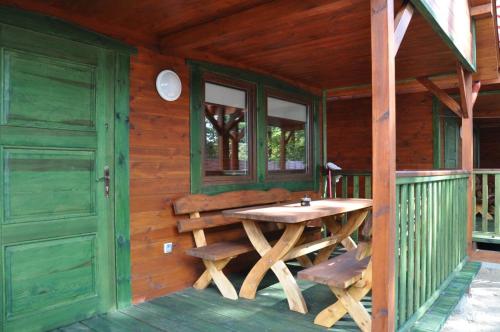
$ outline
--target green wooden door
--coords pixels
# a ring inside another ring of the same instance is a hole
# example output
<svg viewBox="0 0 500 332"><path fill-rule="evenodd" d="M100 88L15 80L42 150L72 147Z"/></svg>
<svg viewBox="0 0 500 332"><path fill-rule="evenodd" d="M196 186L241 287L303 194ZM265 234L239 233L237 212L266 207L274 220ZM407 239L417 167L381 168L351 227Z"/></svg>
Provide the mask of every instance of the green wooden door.
<svg viewBox="0 0 500 332"><path fill-rule="evenodd" d="M459 149L459 126L457 118L448 116L444 118L444 165L446 169L455 169L459 167L458 157Z"/></svg>
<svg viewBox="0 0 500 332"><path fill-rule="evenodd" d="M3 331L19 331L44 330L81 319L113 308L115 295L114 278L113 227L113 192L106 198L102 177L105 166L109 166L113 176L113 57L111 52L94 47L0 24L0 63L1 91L0 114L0 183L1 289L3 295L1 307Z"/></svg>

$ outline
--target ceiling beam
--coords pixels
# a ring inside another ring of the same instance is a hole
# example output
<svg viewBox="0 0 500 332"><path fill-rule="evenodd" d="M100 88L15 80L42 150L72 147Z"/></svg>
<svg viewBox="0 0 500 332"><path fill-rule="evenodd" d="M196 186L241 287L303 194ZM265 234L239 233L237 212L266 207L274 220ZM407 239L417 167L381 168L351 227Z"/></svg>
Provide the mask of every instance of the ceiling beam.
<svg viewBox="0 0 500 332"><path fill-rule="evenodd" d="M440 88L429 79L426 77L417 78L417 81L424 86L427 90L433 94L445 105L452 111L460 117L462 117L462 111L461 107L456 100L451 97L448 93Z"/></svg>
<svg viewBox="0 0 500 332"><path fill-rule="evenodd" d="M327 101L344 100L355 99L371 97L371 84L365 84L361 85L337 88L327 90ZM401 80L396 83L396 93L399 95L404 94L424 92L428 90L425 87L415 79L410 79L406 80ZM450 75L446 75L432 76L427 78L432 79L433 83L443 90L454 89L458 88L457 74ZM496 79L494 80L484 80L480 82L484 86L494 84L500 84L500 79Z"/></svg>
<svg viewBox="0 0 500 332"><path fill-rule="evenodd" d="M414 7L410 2L406 2L401 8L396 15L394 23L395 27L394 36L394 51L396 56L399 49L408 28L414 12Z"/></svg>
<svg viewBox="0 0 500 332"><path fill-rule="evenodd" d="M486 4L471 7L470 12L471 17L475 19L477 19L490 18L494 16L494 9L492 4L491 2Z"/></svg>
<svg viewBox="0 0 500 332"><path fill-rule="evenodd" d="M313 20L322 15L330 15L340 10L348 8L352 5L350 1L341 1L319 0L313 5L303 1L275 0L248 9L233 15L222 17L212 21L197 25L193 27L163 36L160 42L160 50L165 53L175 50L178 52L197 49L213 44L216 40L237 38L244 33L252 33L253 35L270 31L289 28L290 23L308 18Z"/></svg>

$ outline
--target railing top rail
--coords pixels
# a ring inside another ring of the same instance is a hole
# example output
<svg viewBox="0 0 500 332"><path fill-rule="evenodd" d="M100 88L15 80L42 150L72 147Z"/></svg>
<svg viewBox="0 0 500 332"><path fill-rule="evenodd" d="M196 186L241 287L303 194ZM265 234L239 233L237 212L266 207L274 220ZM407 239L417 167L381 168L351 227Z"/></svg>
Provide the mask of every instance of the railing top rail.
<svg viewBox="0 0 500 332"><path fill-rule="evenodd" d="M500 174L500 169L488 169L484 168L486 169L474 169L473 172L475 174Z"/></svg>
<svg viewBox="0 0 500 332"><path fill-rule="evenodd" d="M369 170L349 170L345 169L347 170L332 170L332 174L337 175L371 175L373 171Z"/></svg>
<svg viewBox="0 0 500 332"><path fill-rule="evenodd" d="M399 171L396 171L396 175L398 178L409 177L421 177L438 176L461 175L468 175L469 173L468 171L462 170L403 170Z"/></svg>
<svg viewBox="0 0 500 332"><path fill-rule="evenodd" d="M466 171L460 170L442 170L436 171L398 171L397 174L396 184L406 184L419 183L441 181L448 180L461 179L469 177L470 173Z"/></svg>

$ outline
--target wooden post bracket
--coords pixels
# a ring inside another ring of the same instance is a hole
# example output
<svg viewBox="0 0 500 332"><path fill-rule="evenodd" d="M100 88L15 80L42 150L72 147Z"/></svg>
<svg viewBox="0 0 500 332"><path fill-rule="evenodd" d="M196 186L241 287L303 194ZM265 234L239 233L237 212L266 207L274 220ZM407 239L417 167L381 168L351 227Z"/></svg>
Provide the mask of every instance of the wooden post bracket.
<svg viewBox="0 0 500 332"><path fill-rule="evenodd" d="M462 118L463 115L462 108L459 103L433 82L426 77L420 77L416 80L425 87L427 88L427 90L437 97L437 98L459 117Z"/></svg>
<svg viewBox="0 0 500 332"><path fill-rule="evenodd" d="M403 40L405 34L408 28L414 12L414 7L408 0L401 8L396 15L394 23L395 27L394 32L394 55L396 55L398 51Z"/></svg>

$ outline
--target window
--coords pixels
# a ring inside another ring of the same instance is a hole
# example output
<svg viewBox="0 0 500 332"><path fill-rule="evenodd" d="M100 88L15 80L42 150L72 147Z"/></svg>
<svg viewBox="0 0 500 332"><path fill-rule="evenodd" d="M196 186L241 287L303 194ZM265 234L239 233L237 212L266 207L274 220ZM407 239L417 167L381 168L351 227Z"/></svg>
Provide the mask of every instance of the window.
<svg viewBox="0 0 500 332"><path fill-rule="evenodd" d="M309 112L310 106L306 102L282 95L272 95L268 94L266 98L267 112L267 173L269 177L284 175L307 175L310 167L309 153L309 149L310 140L308 136L309 130Z"/></svg>
<svg viewBox="0 0 500 332"><path fill-rule="evenodd" d="M253 89L250 85L209 75L204 79L204 100L203 104L204 118L204 137L203 162L204 182L210 183L217 182L247 181L251 179L253 174L253 148L251 127L254 110L253 106Z"/></svg>
<svg viewBox="0 0 500 332"><path fill-rule="evenodd" d="M318 97L269 77L236 69L201 62L189 61L191 72L190 109L191 141L191 193L213 194L226 191L251 189L260 190L276 187L281 187L291 190L317 190L319 186L319 131L317 113Z"/></svg>

